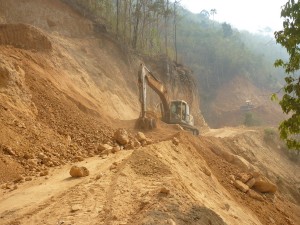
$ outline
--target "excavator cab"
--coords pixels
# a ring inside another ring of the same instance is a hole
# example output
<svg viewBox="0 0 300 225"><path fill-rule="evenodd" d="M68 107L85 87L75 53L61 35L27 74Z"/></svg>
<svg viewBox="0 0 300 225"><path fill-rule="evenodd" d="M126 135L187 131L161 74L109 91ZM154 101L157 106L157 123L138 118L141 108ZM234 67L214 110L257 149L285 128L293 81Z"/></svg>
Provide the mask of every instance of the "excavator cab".
<svg viewBox="0 0 300 225"><path fill-rule="evenodd" d="M175 100L170 102L170 123L176 123L180 124L184 123L193 126L194 124L194 123L192 115L190 115L190 112L188 104L185 101L181 100Z"/></svg>

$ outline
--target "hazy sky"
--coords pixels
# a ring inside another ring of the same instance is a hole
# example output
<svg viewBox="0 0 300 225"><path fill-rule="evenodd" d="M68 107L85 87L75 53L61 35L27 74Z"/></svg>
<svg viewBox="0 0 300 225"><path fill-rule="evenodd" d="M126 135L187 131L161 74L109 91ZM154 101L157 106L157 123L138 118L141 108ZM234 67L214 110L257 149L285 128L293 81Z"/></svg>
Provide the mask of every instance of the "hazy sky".
<svg viewBox="0 0 300 225"><path fill-rule="evenodd" d="M280 17L281 6L285 4L288 0L181 0L181 5L182 5L189 10L195 13L199 13L204 9L208 11L212 9L216 9L217 13L214 18L217 22L226 22L237 28L241 30L247 30L251 32L257 32L262 29L266 27L270 27L273 31L282 29L282 21Z"/></svg>

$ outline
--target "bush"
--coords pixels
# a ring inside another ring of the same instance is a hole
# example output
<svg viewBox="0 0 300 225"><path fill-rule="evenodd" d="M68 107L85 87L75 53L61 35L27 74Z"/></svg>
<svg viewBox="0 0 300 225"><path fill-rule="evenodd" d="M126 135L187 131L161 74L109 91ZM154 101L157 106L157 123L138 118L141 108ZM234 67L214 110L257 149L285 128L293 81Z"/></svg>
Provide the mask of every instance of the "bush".
<svg viewBox="0 0 300 225"><path fill-rule="evenodd" d="M253 115L253 113L249 112L248 111L245 115L244 124L246 126L256 126L261 124L260 120Z"/></svg>
<svg viewBox="0 0 300 225"><path fill-rule="evenodd" d="M273 140L277 137L277 133L275 129L271 128L267 128L265 129L264 130L264 141L268 142L273 141L275 141Z"/></svg>

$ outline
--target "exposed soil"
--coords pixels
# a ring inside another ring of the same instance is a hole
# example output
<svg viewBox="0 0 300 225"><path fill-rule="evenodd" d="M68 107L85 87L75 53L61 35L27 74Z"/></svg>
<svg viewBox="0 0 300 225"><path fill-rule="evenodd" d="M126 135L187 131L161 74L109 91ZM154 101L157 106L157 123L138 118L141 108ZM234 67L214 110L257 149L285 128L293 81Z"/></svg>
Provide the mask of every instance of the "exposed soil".
<svg viewBox="0 0 300 225"><path fill-rule="evenodd" d="M284 152L280 143L275 137L266 140L264 128L227 127L214 130L207 127L200 112L195 115L201 131L201 136L193 136L176 125L169 125L159 121L156 129L144 132L146 139L138 140L135 125L140 110L136 80L139 62L145 60L125 51L119 43L107 33L95 33L91 22L60 1L56 0L8 1L0 0L1 23L0 28L0 197L0 224L185 224L294 224L300 224L300 187L299 162L292 162ZM231 176L238 177L242 172L259 174L277 187L276 193L257 192L258 198L254 198L236 188ZM196 112L199 105L199 97L196 90L189 92L193 84L185 70L175 67L169 84L171 97L186 98ZM89 171L89 176L73 179L68 172L72 165L85 166ZM129 135L129 144L119 144L113 133L119 128L125 128ZM164 70L151 59L151 68L159 74ZM112 148L104 150L99 147L105 144ZM155 97L150 94L150 102L155 102Z"/></svg>

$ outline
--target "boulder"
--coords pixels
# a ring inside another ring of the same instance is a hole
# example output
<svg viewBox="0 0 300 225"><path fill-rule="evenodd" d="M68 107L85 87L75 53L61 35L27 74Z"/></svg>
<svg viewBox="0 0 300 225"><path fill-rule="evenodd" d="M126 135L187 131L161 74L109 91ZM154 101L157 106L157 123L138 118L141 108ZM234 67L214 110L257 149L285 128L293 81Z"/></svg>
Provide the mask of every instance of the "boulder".
<svg viewBox="0 0 300 225"><path fill-rule="evenodd" d="M82 177L87 176L89 175L89 171L86 167L82 167L72 166L70 170L70 172L69 172L72 177Z"/></svg>
<svg viewBox="0 0 300 225"><path fill-rule="evenodd" d="M245 193L249 190L249 187L241 181L239 180L235 180L234 182L234 186L241 191Z"/></svg>
<svg viewBox="0 0 300 225"><path fill-rule="evenodd" d="M260 177L261 178L257 178L256 177L255 182L252 188L257 191L261 192L262 193L275 193L277 190L277 186L266 178Z"/></svg>
<svg viewBox="0 0 300 225"><path fill-rule="evenodd" d="M125 145L129 142L129 138L128 134L126 130L122 128L118 129L114 134L114 139L121 145Z"/></svg>

